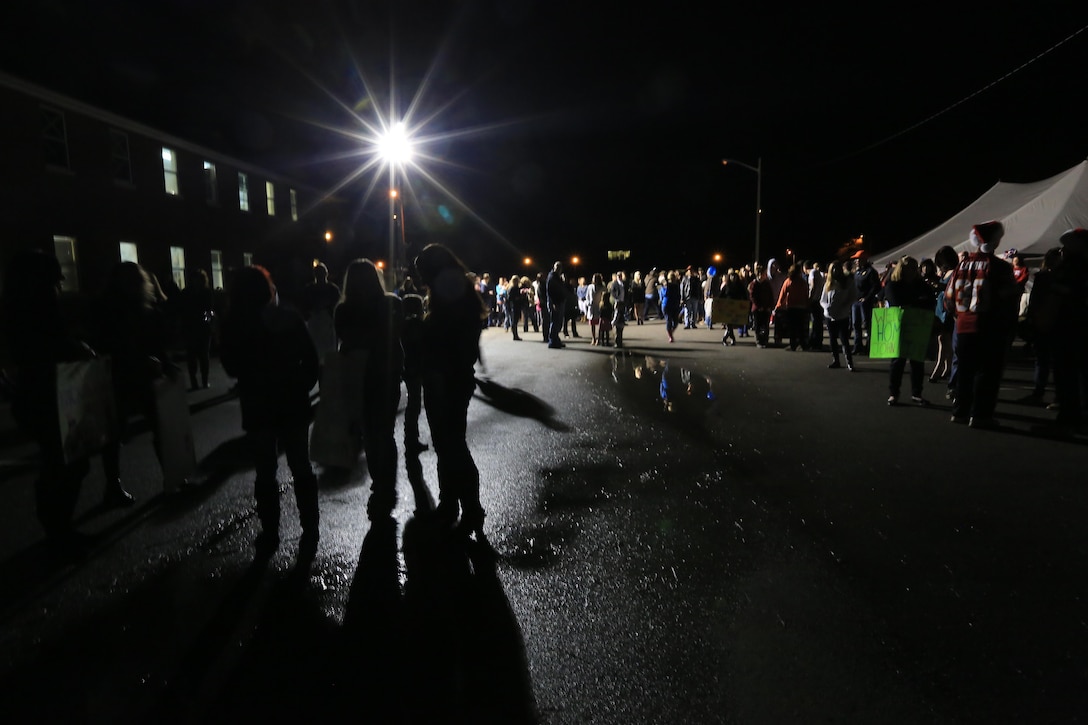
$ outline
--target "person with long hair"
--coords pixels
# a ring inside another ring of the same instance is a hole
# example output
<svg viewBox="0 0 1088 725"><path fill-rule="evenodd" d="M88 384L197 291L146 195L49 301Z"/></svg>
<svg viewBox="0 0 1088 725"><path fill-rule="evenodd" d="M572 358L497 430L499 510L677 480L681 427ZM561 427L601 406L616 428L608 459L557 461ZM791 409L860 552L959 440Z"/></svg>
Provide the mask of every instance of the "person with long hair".
<svg viewBox="0 0 1088 725"><path fill-rule="evenodd" d="M373 520L390 516L396 504L397 450L395 435L395 422L400 401L404 359L402 340L404 320L404 311L402 299L385 291L382 277L374 263L367 259L357 259L349 264L344 277L341 300L334 311L335 328L342 354L361 350L367 353L362 386L364 405L360 413L363 446L372 483L371 494L368 503L368 515ZM482 325L482 320L477 320L477 329Z"/></svg>
<svg viewBox="0 0 1088 725"><path fill-rule="evenodd" d="M424 405L436 455L439 487L438 520L453 526L460 514L460 528L464 533L482 535L485 513L480 501L480 475L467 443L467 423L468 407L475 389L475 364L479 357L480 321L488 314L483 301L470 282L467 268L451 250L441 244L429 244L416 257L415 266L421 281L427 289L427 313L424 319L424 338L427 346L424 375Z"/></svg>
<svg viewBox="0 0 1088 725"><path fill-rule="evenodd" d="M829 266L820 299L820 305L823 310L833 359L828 368L833 369L840 368L840 348L845 354L848 371L854 372L853 356L850 341L851 310L858 296L853 276L847 272L841 261L835 261Z"/></svg>
<svg viewBox="0 0 1088 725"><path fill-rule="evenodd" d="M105 504L113 506L130 506L135 498L123 487L120 466L121 442L126 439L129 420L134 414L142 415L150 426L156 455L161 455L155 400L154 382L163 376L176 374L179 370L170 362L167 347L166 325L161 304L162 294L156 280L141 266L134 262L120 262L112 269L97 309L98 336L94 347L100 353L110 355L117 417L117 427L111 439L102 450L102 463L106 481Z"/></svg>
<svg viewBox="0 0 1088 725"><path fill-rule="evenodd" d="M644 322L644 314L646 299L646 286L640 271L634 271L631 287L632 307L632 313L635 324L641 326Z"/></svg>
<svg viewBox="0 0 1088 725"><path fill-rule="evenodd" d="M943 292L958 264L959 258L953 247L946 245L936 251L934 259L939 278L936 283L937 297L935 308L937 335L937 356L929 379L932 384L942 380L950 380L953 368L953 333L955 318L947 309Z"/></svg>
<svg viewBox="0 0 1088 725"><path fill-rule="evenodd" d="M280 502L277 475L279 451L283 449L291 472L302 532L298 547L298 563L307 566L316 554L319 535L318 483L309 458L308 430L311 417L310 392L317 383L319 372L318 354L301 315L292 309L280 306L272 278L262 266L246 266L235 271L229 289L229 311L224 322L221 361L227 374L236 379L242 420L255 465L254 497L261 530L255 542L258 558L270 557L279 546Z"/></svg>
<svg viewBox="0 0 1088 725"><path fill-rule="evenodd" d="M914 307L930 311L934 306L934 293L920 273L918 260L910 256L903 256L894 267L884 288L884 298L889 307ZM891 361L889 371L889 396L886 403L891 406L896 405L899 400L902 378L908 360L902 354ZM909 359L912 402L923 406L930 405L923 396L924 361Z"/></svg>

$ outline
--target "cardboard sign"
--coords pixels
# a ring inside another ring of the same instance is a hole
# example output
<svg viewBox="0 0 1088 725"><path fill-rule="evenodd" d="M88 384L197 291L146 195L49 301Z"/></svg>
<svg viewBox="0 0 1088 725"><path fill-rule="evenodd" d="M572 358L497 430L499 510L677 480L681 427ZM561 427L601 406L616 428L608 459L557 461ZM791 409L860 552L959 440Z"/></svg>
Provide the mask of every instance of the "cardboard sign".
<svg viewBox="0 0 1088 725"><path fill-rule="evenodd" d="M724 298L713 298L711 317L712 323L733 326L742 326L748 324L750 304L747 300Z"/></svg>
<svg viewBox="0 0 1088 725"><path fill-rule="evenodd" d="M904 358L909 360L924 361L933 329L933 313L927 309L893 307L889 308L873 308L871 321L869 358L874 359L889 359Z"/></svg>

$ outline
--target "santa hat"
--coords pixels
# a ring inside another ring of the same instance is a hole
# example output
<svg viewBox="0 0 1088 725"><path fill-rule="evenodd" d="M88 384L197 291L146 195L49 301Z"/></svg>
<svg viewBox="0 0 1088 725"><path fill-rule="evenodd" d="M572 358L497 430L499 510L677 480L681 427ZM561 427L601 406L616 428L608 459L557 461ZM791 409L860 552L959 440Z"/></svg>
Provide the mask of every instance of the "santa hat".
<svg viewBox="0 0 1088 725"><path fill-rule="evenodd" d="M977 248L984 253L991 253L996 249L1004 235L1004 225L999 221L990 221L973 226L971 232L969 239L972 246Z"/></svg>

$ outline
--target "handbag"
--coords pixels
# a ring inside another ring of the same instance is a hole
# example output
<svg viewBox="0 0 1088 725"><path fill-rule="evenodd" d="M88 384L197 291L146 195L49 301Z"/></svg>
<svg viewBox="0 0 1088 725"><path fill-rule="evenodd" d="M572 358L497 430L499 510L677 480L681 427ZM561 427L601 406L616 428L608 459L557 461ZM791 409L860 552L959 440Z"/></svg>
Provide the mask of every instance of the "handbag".
<svg viewBox="0 0 1088 725"><path fill-rule="evenodd" d="M113 438L117 427L117 414L112 382L111 361L108 355L85 360L58 363L56 373L57 408L62 455L65 463L82 460L99 451Z"/></svg>
<svg viewBox="0 0 1088 725"><path fill-rule="evenodd" d="M332 352L325 359L320 382L320 397L315 413L310 439L310 459L321 466L350 470L354 468L361 452L363 395L363 382L368 352L364 351Z"/></svg>

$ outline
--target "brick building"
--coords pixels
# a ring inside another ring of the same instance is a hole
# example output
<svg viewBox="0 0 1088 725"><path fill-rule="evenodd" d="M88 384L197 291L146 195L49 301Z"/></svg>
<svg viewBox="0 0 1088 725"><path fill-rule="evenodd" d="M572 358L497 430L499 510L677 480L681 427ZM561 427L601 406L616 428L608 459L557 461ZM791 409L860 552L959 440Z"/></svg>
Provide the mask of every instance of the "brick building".
<svg viewBox="0 0 1088 725"><path fill-rule="evenodd" d="M111 267L122 260L135 260L155 275L167 291L184 284L186 269L205 268L215 288L222 288L229 269L250 263L263 264L273 272L282 295L288 298L311 278L312 261L325 257L327 231L334 237L351 238L342 203L296 181L9 76L0 73L0 143L5 153L0 169L0 279L13 252L29 246L57 254L66 275L63 292L66 307L76 310L99 292Z"/></svg>

